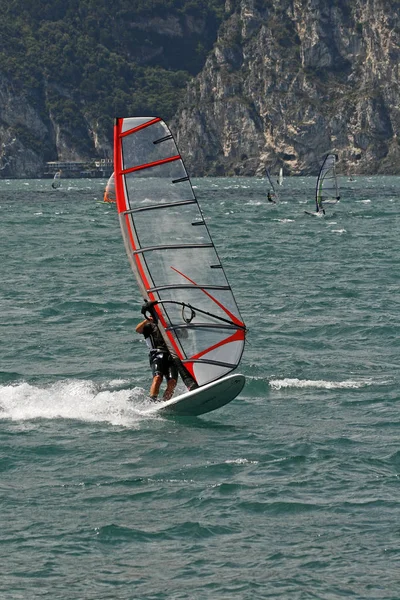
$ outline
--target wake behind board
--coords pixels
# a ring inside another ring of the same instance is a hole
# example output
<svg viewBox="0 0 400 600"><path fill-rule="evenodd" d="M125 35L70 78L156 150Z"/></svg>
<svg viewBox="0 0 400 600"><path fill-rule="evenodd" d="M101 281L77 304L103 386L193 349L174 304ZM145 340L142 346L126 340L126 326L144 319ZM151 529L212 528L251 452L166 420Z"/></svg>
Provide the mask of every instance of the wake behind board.
<svg viewBox="0 0 400 600"><path fill-rule="evenodd" d="M197 416L218 409L232 401L242 390L245 384L245 376L239 374L235 375L230 375L214 382L205 385L192 391L187 392L177 397L167 401L155 404L148 412L159 412L179 416Z"/></svg>
<svg viewBox="0 0 400 600"><path fill-rule="evenodd" d="M304 213L308 215L320 218L324 216L323 212L321 211L317 212L313 212L307 211L305 209Z"/></svg>

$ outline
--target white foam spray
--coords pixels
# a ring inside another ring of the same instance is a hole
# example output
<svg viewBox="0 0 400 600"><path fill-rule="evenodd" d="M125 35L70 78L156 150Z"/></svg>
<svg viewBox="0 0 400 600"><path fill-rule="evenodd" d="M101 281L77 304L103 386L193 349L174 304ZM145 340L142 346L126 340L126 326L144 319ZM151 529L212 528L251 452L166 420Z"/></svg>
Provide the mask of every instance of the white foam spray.
<svg viewBox="0 0 400 600"><path fill-rule="evenodd" d="M90 381L76 380L65 380L46 386L37 386L24 382L12 385L6 385L0 386L0 418L16 421L39 419L72 419L87 422L107 422L113 425L135 427L144 418L154 418L157 414L147 412L152 405L145 390L140 387L128 387L129 384L121 380L114 380L99 386ZM112 389L120 387L126 383L126 389Z"/></svg>
<svg viewBox="0 0 400 600"><path fill-rule="evenodd" d="M331 389L356 389L372 385L373 383L371 379L361 380L328 381L322 380L302 380L295 378L286 378L284 379L269 380L269 385L274 389L280 390L286 388L308 388Z"/></svg>

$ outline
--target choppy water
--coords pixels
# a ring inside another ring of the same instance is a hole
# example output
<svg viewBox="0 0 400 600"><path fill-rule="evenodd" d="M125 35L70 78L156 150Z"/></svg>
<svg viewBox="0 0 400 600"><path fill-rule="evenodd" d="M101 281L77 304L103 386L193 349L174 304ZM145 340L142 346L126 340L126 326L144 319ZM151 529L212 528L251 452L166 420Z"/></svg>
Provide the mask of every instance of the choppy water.
<svg viewBox="0 0 400 600"><path fill-rule="evenodd" d="M99 204L105 182L96 180L63 181L63 188L52 192L49 181L0 181L0 201L2 253L1 267L0 460L1 477L0 598L191 600L325 599L400 599L399 472L400 393L399 290L400 178L389 177L358 177L355 182L342 180L342 202L329 210L325 220L305 216L304 209L313 210L314 178L286 179L281 189L282 203L276 208L265 203L266 183L259 179L195 179L196 192L250 332L240 371L248 377L242 395L223 409L199 418L174 419L143 415L150 377L145 346L133 331L140 316L141 300L123 248L115 207Z"/></svg>

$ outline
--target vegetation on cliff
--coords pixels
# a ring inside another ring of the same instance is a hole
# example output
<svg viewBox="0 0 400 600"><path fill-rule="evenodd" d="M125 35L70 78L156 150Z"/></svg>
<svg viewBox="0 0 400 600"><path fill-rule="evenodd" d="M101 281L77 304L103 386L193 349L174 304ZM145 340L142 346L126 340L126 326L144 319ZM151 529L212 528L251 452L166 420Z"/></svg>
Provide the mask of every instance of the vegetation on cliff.
<svg viewBox="0 0 400 600"><path fill-rule="evenodd" d="M62 127L67 126L76 131L82 130L84 118L95 120L99 131L110 137L113 116L132 114L161 114L168 119L173 115L188 80L202 68L207 53L213 45L224 10L224 0L117 0L113 3L101 0L0 0L0 71L11 82L16 92L28 97L33 106Z"/></svg>

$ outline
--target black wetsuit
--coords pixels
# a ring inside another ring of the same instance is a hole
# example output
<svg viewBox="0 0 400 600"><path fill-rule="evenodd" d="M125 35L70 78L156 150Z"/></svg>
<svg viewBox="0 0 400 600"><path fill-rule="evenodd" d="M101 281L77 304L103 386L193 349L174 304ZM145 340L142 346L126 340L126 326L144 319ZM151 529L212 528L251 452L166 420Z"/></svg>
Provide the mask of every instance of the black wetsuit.
<svg viewBox="0 0 400 600"><path fill-rule="evenodd" d="M150 350L149 357L150 365L152 370L153 376L157 375L161 375L165 377L167 381L171 379L178 380L178 371L164 340L156 324L149 322L144 325L143 332L146 342Z"/></svg>

